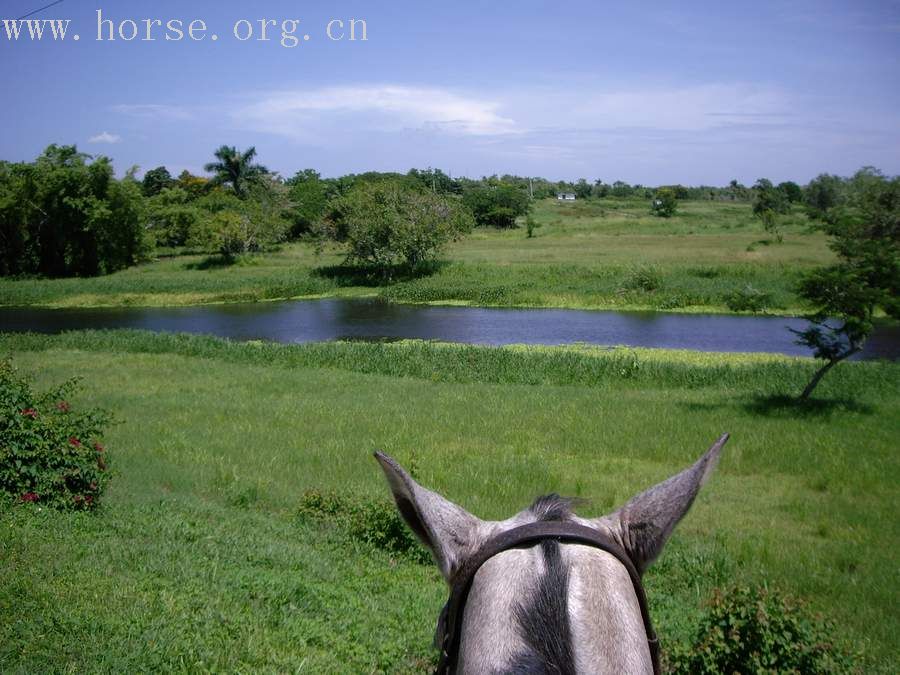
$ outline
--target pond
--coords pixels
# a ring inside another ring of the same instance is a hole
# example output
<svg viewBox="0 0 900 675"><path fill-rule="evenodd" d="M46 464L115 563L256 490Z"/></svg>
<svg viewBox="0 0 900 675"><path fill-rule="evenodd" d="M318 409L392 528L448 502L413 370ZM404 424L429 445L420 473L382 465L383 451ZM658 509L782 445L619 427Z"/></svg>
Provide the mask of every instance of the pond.
<svg viewBox="0 0 900 675"><path fill-rule="evenodd" d="M769 352L809 356L809 350L793 344L794 336L787 328L804 328L804 320L779 317L714 315L544 309L506 309L392 304L373 299L325 299L321 300L270 302L166 308L62 309L0 308L0 331L31 331L49 333L80 329L125 328L207 334L239 340L260 339L288 343L345 339L375 340L412 338L492 345L519 343L553 345L581 342L600 345L618 345L734 352ZM860 358L900 359L900 328L895 324L879 325Z"/></svg>

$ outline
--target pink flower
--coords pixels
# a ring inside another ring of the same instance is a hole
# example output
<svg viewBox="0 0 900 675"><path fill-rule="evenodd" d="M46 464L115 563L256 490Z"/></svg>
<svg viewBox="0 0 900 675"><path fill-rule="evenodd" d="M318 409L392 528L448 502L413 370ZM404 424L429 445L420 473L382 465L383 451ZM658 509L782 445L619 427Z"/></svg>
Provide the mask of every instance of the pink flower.
<svg viewBox="0 0 900 675"><path fill-rule="evenodd" d="M69 402L65 401L61 401L57 403L57 409L62 412L69 412L70 408Z"/></svg>
<svg viewBox="0 0 900 675"><path fill-rule="evenodd" d="M91 495L87 495L85 498L85 503L89 506L93 503L94 497Z"/></svg>
<svg viewBox="0 0 900 675"><path fill-rule="evenodd" d="M36 419L38 415L37 411L31 407L26 409L22 410L20 414L24 416L31 417L32 419Z"/></svg>
<svg viewBox="0 0 900 675"><path fill-rule="evenodd" d="M26 502L36 502L39 500L39 496L35 493L31 492L26 492L20 496L21 501Z"/></svg>
<svg viewBox="0 0 900 675"><path fill-rule="evenodd" d="M105 449L103 445L98 442L94 442L93 445L94 449L99 453L103 453Z"/></svg>
<svg viewBox="0 0 900 675"><path fill-rule="evenodd" d="M70 437L68 441L71 446L76 447L76 448L81 447L82 444L80 440L74 437Z"/></svg>

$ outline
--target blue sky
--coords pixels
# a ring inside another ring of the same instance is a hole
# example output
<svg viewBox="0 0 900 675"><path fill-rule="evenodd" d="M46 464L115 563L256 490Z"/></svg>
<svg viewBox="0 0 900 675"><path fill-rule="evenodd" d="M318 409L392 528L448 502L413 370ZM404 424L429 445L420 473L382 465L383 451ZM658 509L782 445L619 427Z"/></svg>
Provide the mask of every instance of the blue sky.
<svg viewBox="0 0 900 675"><path fill-rule="evenodd" d="M112 156L120 173L133 164L144 170L163 164L175 173L185 168L198 173L218 145L257 146L261 162L285 175L310 166L325 174L432 167L470 176L499 173L642 183L726 184L732 177L751 184L757 177L804 182L822 171L846 175L867 164L893 175L900 171L900 1L811 1L734 3L676 2L421 2L266 1L257 3L67 0L31 18L72 19L66 41L10 41L0 25L0 55L5 93L0 111L0 159L32 159L49 143L75 143L85 152ZM166 41L162 28L154 27L155 41L97 41L97 9L117 25L124 19L204 20L209 27L204 41ZM330 41L324 31L330 20L365 19L368 41ZM239 19L252 20L257 37L260 19L277 19L268 41L235 39L231 29ZM14 19L51 1L0 0L0 16ZM282 20L301 19L297 34L311 37L294 49L279 46Z"/></svg>

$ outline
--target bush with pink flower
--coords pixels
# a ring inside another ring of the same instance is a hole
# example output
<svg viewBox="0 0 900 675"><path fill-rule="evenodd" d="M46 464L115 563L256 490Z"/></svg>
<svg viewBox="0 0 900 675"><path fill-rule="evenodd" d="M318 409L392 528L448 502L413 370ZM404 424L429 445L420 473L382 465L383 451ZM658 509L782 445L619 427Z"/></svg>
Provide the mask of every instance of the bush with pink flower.
<svg viewBox="0 0 900 675"><path fill-rule="evenodd" d="M30 503L58 508L87 510L97 507L110 478L105 448L100 442L103 429L111 422L111 416L104 410L79 410L68 401L69 397L77 387L77 380L71 380L47 392L35 393L28 378L19 374L9 359L0 359L0 498L19 503Z"/></svg>

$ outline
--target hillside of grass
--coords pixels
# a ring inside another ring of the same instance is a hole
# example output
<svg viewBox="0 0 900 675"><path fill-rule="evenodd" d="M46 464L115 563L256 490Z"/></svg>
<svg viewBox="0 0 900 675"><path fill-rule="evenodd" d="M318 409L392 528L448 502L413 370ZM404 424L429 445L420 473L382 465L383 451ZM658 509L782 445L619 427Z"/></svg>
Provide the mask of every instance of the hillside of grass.
<svg viewBox="0 0 900 675"><path fill-rule="evenodd" d="M0 671L16 672L187 670L351 672L422 672L432 665L431 636L446 591L436 569L353 538L328 522L302 519L300 505L310 489L387 504L390 496L371 454L380 447L411 468L418 479L484 518L505 518L550 491L590 499L580 513L599 516L696 459L723 430L733 434L720 466L646 579L652 614L664 645L687 640L712 589L738 581L767 584L805 599L840 626L840 638L861 650L866 671L893 672L898 659L898 576L895 559L900 533L894 511L900 474L895 443L900 434L900 365L884 362L842 363L825 379L810 405L795 407L784 395L798 391L815 366L810 360L775 356L587 348L478 347L414 342L394 344L333 343L290 346L114 330L48 336L0 335L0 350L45 386L78 375L84 388L71 402L112 409L119 420L105 440L115 479L104 508L96 514L60 514L19 506L0 513Z"/></svg>
<svg viewBox="0 0 900 675"><path fill-rule="evenodd" d="M236 264L225 264L213 257L161 251L155 261L102 277L66 279L0 279L0 305L62 307L129 306L166 306L315 297L378 296L397 302L470 304L479 306L556 307L591 309L651 309L668 311L733 312L728 300L734 293L749 290L764 294L763 312L798 315L806 309L794 291L801 273L831 259L823 235L811 232L805 216L797 212L783 218L784 241L779 244L766 234L746 203L696 201L682 203L678 214L668 219L651 216L644 200L602 199L563 204L548 200L536 203L534 216L539 226L531 239L522 227L506 231L482 228L449 247L432 274L382 285L341 267L342 255L333 247L318 256L310 243L288 243L276 251L240 258Z"/></svg>

